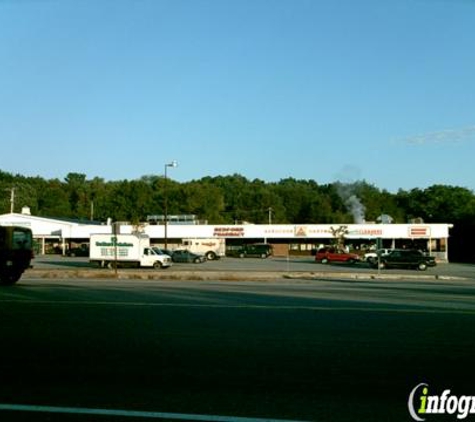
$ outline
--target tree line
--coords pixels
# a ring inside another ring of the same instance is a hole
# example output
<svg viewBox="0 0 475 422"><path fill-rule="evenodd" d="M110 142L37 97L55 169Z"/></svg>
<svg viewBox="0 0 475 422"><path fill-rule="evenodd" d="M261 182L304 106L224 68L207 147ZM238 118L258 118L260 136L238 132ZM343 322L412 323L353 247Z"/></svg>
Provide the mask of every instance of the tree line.
<svg viewBox="0 0 475 422"><path fill-rule="evenodd" d="M250 180L239 174L204 178L181 183L159 175L144 176L136 180L107 181L97 177L89 179L83 173L69 173L63 180L21 176L0 171L0 213L9 213L11 208L11 190L14 189L14 212L20 212L23 206L28 206L32 214L39 216L104 221L110 218L114 221L129 221L133 223L145 221L148 215L164 214L165 196L168 214L193 214L210 224L232 224L238 222L285 224L348 224L356 222L379 222L383 216L390 216L393 223L407 223L416 219L429 223L442 223L465 224L475 222L475 193L465 187L434 185L424 189L417 188L391 193L366 182L319 184L313 180L283 179L277 182L266 182L259 179Z"/></svg>
<svg viewBox="0 0 475 422"><path fill-rule="evenodd" d="M475 261L472 240L475 236L475 193L468 188L436 184L426 188L401 189L395 194L364 181L349 183L336 182L328 184L320 184L313 180L301 180L286 178L276 182L268 182L258 179L250 180L239 174L204 178L181 183L161 175L148 175L135 180L106 181L97 177L90 179L83 173L68 173L64 180L16 175L0 170L0 214L9 213L13 205L13 212L21 212L23 206L29 206L32 215L55 218L68 218L86 222L91 220L105 222L109 217L113 221L128 221L134 224L145 221L149 215L164 215L166 201L168 214L193 214L210 224L230 224L246 222L258 224L347 224L362 222L387 222L400 223L417 222L454 224L451 234L450 254L460 260Z"/></svg>

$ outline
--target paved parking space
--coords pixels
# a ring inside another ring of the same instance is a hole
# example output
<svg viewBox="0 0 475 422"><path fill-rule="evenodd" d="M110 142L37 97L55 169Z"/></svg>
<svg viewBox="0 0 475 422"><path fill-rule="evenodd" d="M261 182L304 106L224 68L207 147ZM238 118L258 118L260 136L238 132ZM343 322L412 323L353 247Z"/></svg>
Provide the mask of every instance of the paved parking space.
<svg viewBox="0 0 475 422"><path fill-rule="evenodd" d="M273 257L265 259L255 258L228 258L197 264L175 263L170 269L158 270L163 274L188 271L199 272L212 271L240 274L252 272L301 273L313 273L367 274L371 276L400 274L408 276L445 277L461 277L475 280L475 264L440 263L434 268L430 268L423 272L412 270L383 270L379 272L365 263L357 263L352 265L344 264L325 264L316 263L311 256L306 257L291 257L287 258ZM32 262L35 270L89 270L98 269L89 264L88 258L74 258L58 256L39 256ZM149 272L154 270L143 269ZM104 269L104 274L109 270ZM122 272L128 269L121 269Z"/></svg>

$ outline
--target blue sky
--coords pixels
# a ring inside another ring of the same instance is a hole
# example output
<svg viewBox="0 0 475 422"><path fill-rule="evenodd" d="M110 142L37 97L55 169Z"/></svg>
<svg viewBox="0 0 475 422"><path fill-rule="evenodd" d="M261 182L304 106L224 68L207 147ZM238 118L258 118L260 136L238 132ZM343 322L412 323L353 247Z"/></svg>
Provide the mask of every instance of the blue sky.
<svg viewBox="0 0 475 422"><path fill-rule="evenodd" d="M0 0L0 170L18 174L62 179L70 172L85 173L88 178L99 177L109 180L136 179L144 175L163 174L165 163L177 160L180 166L168 172L177 182L237 173L249 178L275 182L283 178L312 179L322 184L340 180L344 182L363 180L390 191L442 184L475 188L473 161L475 146L475 1L465 0L11 0Z"/></svg>

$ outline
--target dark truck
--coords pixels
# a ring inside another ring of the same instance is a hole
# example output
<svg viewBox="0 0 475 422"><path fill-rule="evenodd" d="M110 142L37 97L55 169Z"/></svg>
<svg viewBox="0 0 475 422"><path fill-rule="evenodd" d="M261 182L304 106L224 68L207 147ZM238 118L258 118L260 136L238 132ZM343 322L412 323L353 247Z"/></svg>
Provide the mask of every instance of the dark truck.
<svg viewBox="0 0 475 422"><path fill-rule="evenodd" d="M33 241L32 232L29 228L16 226L0 226L0 285L13 285L19 280L25 270L30 267L31 261L33 257Z"/></svg>
<svg viewBox="0 0 475 422"><path fill-rule="evenodd" d="M423 271L430 267L436 266L436 262L434 257L423 254L421 251L408 249L392 249L389 253L379 256L379 259L375 259L373 262L373 267L386 268L402 268L417 269Z"/></svg>

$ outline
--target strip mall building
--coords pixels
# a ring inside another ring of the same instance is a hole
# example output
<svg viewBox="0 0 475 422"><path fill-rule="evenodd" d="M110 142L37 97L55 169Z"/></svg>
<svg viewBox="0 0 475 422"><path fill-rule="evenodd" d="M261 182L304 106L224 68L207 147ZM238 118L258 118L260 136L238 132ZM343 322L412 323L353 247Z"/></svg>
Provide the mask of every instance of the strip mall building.
<svg viewBox="0 0 475 422"><path fill-rule="evenodd" d="M180 244L183 239L198 238L226 238L226 246L231 248L245 243L266 242L273 245L275 255L285 256L289 254L310 254L311 250L321 245L332 243L335 239L334 232L343 230L346 245L353 249L366 249L379 243L384 248L405 247L412 247L427 251L436 257L441 262L448 262L449 236L450 224L350 224L346 225L334 224L241 224L231 225L185 224L173 224L169 223L165 232L165 225L144 224L138 227L125 224L120 227L121 233L129 233L139 230L150 236L152 244L163 246L166 232L168 246L172 249ZM89 243L90 234L112 234L112 224L83 224L76 221L38 217L27 214L11 213L0 215L0 225L17 225L31 228L36 242L38 254L56 253L65 254L69 248L82 244Z"/></svg>

